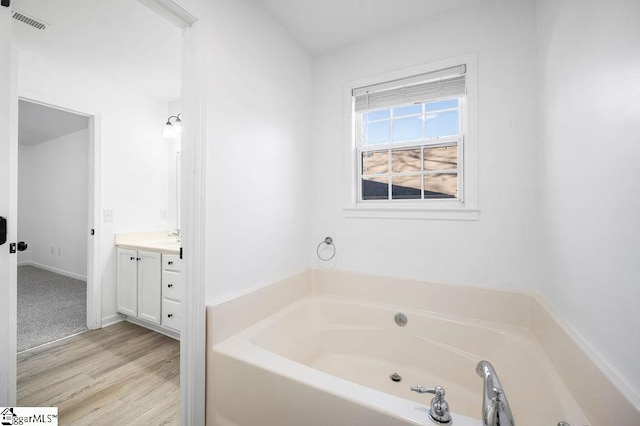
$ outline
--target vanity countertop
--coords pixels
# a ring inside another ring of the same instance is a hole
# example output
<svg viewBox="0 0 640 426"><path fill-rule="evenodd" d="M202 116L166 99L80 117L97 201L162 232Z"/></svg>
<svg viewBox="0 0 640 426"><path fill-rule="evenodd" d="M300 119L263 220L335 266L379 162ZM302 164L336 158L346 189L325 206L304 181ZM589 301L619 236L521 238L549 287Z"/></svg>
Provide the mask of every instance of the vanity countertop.
<svg viewBox="0 0 640 426"><path fill-rule="evenodd" d="M121 233L115 234L115 245L122 248L155 252L170 254L180 254L181 242L177 241L175 237L168 237L169 231L151 231L149 232L139 232Z"/></svg>

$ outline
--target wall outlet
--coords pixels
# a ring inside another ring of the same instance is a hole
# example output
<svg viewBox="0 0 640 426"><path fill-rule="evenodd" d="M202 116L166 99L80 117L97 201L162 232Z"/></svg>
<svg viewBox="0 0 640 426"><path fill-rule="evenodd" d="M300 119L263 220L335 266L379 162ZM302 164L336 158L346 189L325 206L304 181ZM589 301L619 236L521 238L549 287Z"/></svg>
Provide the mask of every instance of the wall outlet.
<svg viewBox="0 0 640 426"><path fill-rule="evenodd" d="M113 210L109 209L104 209L103 212L103 221L106 222L113 222Z"/></svg>
<svg viewBox="0 0 640 426"><path fill-rule="evenodd" d="M168 220L168 210L166 209L160 209L160 219L163 220Z"/></svg>

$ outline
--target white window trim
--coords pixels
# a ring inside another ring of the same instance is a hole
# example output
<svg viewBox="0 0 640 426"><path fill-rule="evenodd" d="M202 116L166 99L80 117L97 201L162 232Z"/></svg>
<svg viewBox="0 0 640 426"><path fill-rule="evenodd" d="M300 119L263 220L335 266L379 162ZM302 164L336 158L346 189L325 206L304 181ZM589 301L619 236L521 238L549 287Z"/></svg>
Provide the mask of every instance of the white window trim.
<svg viewBox="0 0 640 426"><path fill-rule="evenodd" d="M344 85L344 192L344 215L349 218L385 218L451 220L478 220L480 211L478 205L478 151L477 116L477 61L476 54L465 55L411 68L350 82ZM463 150L464 165L459 172L460 179L463 179L461 201L444 199L430 200L387 201L358 203L358 155L358 148L355 136L355 117L353 113L353 89L361 87L435 71L462 64L466 65L466 113L464 119L464 141L460 146Z"/></svg>

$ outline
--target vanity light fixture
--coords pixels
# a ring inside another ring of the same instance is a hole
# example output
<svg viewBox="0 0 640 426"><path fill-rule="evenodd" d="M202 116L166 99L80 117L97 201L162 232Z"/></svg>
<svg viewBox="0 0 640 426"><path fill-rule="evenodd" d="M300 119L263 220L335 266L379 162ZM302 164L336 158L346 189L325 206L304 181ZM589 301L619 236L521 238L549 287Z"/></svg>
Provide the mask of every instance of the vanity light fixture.
<svg viewBox="0 0 640 426"><path fill-rule="evenodd" d="M181 113L178 113L177 116L170 116L167 121L163 131L163 137L167 138L174 139L181 134L182 128ZM174 119L173 123L172 123L171 119Z"/></svg>

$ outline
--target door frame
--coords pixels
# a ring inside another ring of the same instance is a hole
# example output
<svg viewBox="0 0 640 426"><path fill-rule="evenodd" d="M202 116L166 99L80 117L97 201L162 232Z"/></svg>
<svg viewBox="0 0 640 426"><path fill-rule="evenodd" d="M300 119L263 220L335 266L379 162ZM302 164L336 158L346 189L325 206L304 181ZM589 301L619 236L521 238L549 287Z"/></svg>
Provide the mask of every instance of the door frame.
<svg viewBox="0 0 640 426"><path fill-rule="evenodd" d="M3 296L3 309L0 309L0 404L7 406L15 405L17 384L16 336L17 300L17 253L10 253L9 247L10 243L17 243L17 142L18 132L17 123L18 57L17 52L11 48L11 29L12 19L10 11L4 0L0 8L0 154L0 215L7 218L7 240L0 248L0 292Z"/></svg>
<svg viewBox="0 0 640 426"><path fill-rule="evenodd" d="M181 305L183 322L180 343L181 425L205 425L206 341L205 274L205 260L206 150L206 60L205 39L208 28L204 13L194 4L194 0L137 0L182 29L181 103L183 127L181 139L181 196L180 215L182 222L182 242L184 261L185 294Z"/></svg>
<svg viewBox="0 0 640 426"><path fill-rule="evenodd" d="M193 12L194 21L187 27L183 29L182 54L182 92L183 132L181 140L181 218L184 237L182 238L185 257L185 297L182 306L182 316L185 320L181 331L180 352L181 416L183 425L205 425L206 343L205 274L205 218L206 192L205 188L206 176L206 117L205 38L206 30L204 21L197 19L203 15ZM157 0L179 4L177 0Z"/></svg>
<svg viewBox="0 0 640 426"><path fill-rule="evenodd" d="M101 157L100 145L102 128L101 113L94 114L78 111L60 104L53 100L44 101L30 96L23 96L19 93L17 99L82 116L89 118L88 136L87 177L87 206L88 210L86 236L87 258L87 270L86 325L90 330L102 328L101 310L102 304L101 284L99 266L100 258L99 253L101 229L100 211L101 203L100 173Z"/></svg>

